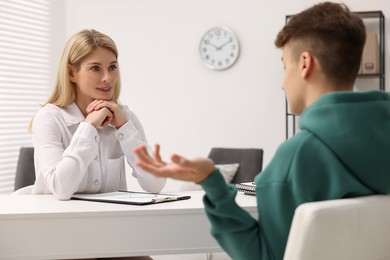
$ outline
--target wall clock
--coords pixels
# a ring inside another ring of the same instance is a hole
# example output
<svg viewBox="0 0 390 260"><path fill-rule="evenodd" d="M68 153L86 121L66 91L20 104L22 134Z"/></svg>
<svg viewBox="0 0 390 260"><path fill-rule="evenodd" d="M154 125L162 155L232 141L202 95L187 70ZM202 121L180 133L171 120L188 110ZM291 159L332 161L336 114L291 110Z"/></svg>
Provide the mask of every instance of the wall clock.
<svg viewBox="0 0 390 260"><path fill-rule="evenodd" d="M224 70L232 66L237 61L239 54L240 49L238 40L234 33L229 29L225 27L217 27L211 29L205 33L201 40L200 45L200 55L202 60L207 67L216 70Z"/></svg>

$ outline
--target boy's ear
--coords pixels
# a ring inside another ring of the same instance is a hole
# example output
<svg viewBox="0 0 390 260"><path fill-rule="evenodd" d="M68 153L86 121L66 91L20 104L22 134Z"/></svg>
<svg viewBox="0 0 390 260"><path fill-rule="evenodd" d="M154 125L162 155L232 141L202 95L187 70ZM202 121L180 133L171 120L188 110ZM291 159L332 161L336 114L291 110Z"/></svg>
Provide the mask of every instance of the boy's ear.
<svg viewBox="0 0 390 260"><path fill-rule="evenodd" d="M301 74L303 78L306 78L310 73L314 64L313 56L308 52L302 52L302 53L299 60L300 64Z"/></svg>
<svg viewBox="0 0 390 260"><path fill-rule="evenodd" d="M76 68L72 65L69 64L68 67L69 78L71 82L76 82L76 75L75 77L76 72Z"/></svg>

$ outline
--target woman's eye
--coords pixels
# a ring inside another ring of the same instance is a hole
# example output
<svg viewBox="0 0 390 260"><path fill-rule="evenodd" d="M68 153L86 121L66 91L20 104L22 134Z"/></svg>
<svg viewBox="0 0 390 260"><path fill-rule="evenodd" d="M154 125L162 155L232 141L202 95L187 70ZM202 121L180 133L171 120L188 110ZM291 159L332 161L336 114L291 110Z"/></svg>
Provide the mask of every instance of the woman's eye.
<svg viewBox="0 0 390 260"><path fill-rule="evenodd" d="M94 66L90 68L90 70L95 71L100 71L100 70L99 66Z"/></svg>
<svg viewBox="0 0 390 260"><path fill-rule="evenodd" d="M109 67L109 71L114 71L118 68L117 67L116 65L112 65Z"/></svg>

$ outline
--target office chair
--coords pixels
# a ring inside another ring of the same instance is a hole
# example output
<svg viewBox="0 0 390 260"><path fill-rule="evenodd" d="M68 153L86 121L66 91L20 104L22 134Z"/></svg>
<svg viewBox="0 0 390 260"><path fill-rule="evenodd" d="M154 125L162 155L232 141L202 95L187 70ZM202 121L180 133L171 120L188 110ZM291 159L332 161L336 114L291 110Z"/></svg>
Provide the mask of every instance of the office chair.
<svg viewBox="0 0 390 260"><path fill-rule="evenodd" d="M330 260L383 260L390 259L390 195L371 195L371 196L306 203L301 205L296 209L290 231L286 248L284 255L284 260Z"/></svg>
<svg viewBox="0 0 390 260"><path fill-rule="evenodd" d="M14 194L26 194L30 192L35 181L34 155L34 147L21 147L18 160L15 178Z"/></svg>
<svg viewBox="0 0 390 260"><path fill-rule="evenodd" d="M236 173L231 182L232 183L250 182L254 181L255 176L262 171L263 153L263 149L249 148L212 148L208 156L208 158L212 159L215 164L224 164L239 163L239 167Z"/></svg>

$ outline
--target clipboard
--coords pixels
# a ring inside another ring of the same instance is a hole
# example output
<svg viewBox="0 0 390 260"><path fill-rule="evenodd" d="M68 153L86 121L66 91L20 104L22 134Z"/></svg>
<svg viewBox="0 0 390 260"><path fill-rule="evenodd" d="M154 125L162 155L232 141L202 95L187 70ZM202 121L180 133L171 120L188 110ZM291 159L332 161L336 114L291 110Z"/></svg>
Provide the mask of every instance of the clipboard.
<svg viewBox="0 0 390 260"><path fill-rule="evenodd" d="M189 199L191 198L191 196L185 195L164 194L158 193L137 192L131 191L118 191L105 193L91 194L74 194L70 199L77 200L81 200L98 202L115 203L121 204L140 205L147 205L161 203L177 201Z"/></svg>

